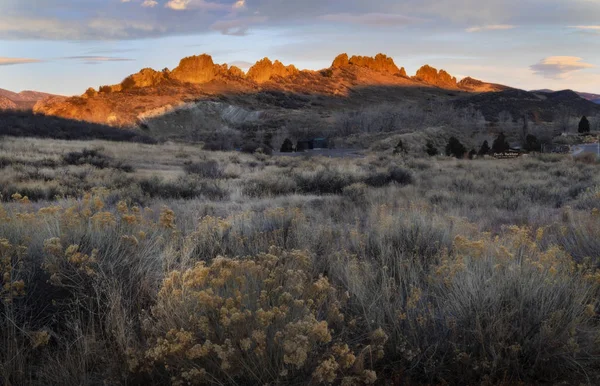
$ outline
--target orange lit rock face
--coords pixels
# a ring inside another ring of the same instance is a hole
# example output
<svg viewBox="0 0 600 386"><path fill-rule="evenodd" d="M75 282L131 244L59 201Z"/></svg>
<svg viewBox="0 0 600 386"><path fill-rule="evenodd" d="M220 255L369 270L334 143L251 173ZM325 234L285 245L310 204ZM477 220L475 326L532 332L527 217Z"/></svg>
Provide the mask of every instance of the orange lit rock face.
<svg viewBox="0 0 600 386"><path fill-rule="evenodd" d="M285 66L279 61L272 62L269 58L264 58L251 67L246 75L248 79L258 83L263 83L268 81L275 77L283 77L283 78L298 74L300 72L294 65Z"/></svg>
<svg viewBox="0 0 600 386"><path fill-rule="evenodd" d="M261 59L245 73L239 67L215 64L211 56L205 54L183 58L175 69L158 71L147 68L129 76L117 85L102 86L99 90L89 89L80 97L51 99L37 103L33 110L40 113L120 126L134 125L147 112L160 111L167 106L177 106L188 101L221 96L229 94L246 95L251 102L252 95L264 91L273 91L309 95L336 96L349 96L354 88L393 86L396 90L388 89L380 94L372 94L375 99L386 99L388 92L404 93L401 89L433 86L445 89L479 92L494 91L503 86L490 84L467 78L460 83L446 72L427 66L421 67L414 78L407 77L405 69L397 66L392 58L380 53L373 57L363 56L350 56L345 53L336 57L330 68L320 71L300 71L293 65L286 66L277 60L272 61L268 58Z"/></svg>
<svg viewBox="0 0 600 386"><path fill-rule="evenodd" d="M443 88L448 88L453 89L458 88L457 79L449 74L443 70L438 71L438 70L428 65L425 65L418 70L414 78L425 83Z"/></svg>
<svg viewBox="0 0 600 386"><path fill-rule="evenodd" d="M159 72L154 70L150 68L145 68L138 73L131 75L124 80L121 84L121 89L127 89L137 87L150 87L155 86L159 84L167 79L169 75L167 71Z"/></svg>
<svg viewBox="0 0 600 386"><path fill-rule="evenodd" d="M216 75L220 72L220 68L214 64L211 56L204 54L204 55L188 57L181 60L179 66L172 71L170 77L173 79L183 82L199 84L209 82L214 79Z"/></svg>
<svg viewBox="0 0 600 386"><path fill-rule="evenodd" d="M350 59L347 54L343 53L336 57L332 64L332 68L342 68L350 66L356 66L387 74L398 75L406 77L406 72L404 68L398 68L391 57L389 57L383 54L378 54L374 57L362 56L352 56Z"/></svg>

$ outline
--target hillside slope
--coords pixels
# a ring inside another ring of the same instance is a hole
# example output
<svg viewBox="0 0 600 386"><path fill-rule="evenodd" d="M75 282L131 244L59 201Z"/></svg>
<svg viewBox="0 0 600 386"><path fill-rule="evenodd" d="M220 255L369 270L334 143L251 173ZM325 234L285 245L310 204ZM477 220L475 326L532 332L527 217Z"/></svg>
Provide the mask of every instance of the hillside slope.
<svg viewBox="0 0 600 386"><path fill-rule="evenodd" d="M567 113L574 116L600 114L600 106L592 102L582 98L575 92L568 90L556 92L530 92L514 89L504 91L485 93L467 96L456 101L455 105L460 108L471 107L482 112L487 121L495 121L500 113L504 111L509 112L515 120L525 115L531 120L548 122L555 120L557 114Z"/></svg>
<svg viewBox="0 0 600 386"><path fill-rule="evenodd" d="M31 109L36 103L45 99L53 97L58 97L55 95L41 92L33 91L22 91L18 93L3 89L0 89L0 109Z"/></svg>

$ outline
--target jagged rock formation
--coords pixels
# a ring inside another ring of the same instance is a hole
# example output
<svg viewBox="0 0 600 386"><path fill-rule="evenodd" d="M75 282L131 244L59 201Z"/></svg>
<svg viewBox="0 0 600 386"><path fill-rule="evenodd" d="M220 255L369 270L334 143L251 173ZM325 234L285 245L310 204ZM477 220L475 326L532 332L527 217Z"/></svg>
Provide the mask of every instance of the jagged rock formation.
<svg viewBox="0 0 600 386"><path fill-rule="evenodd" d="M443 70L438 70L428 65L423 65L417 72L414 79L425 83L431 85L443 88L454 89L458 88L457 79L451 76L450 74Z"/></svg>
<svg viewBox="0 0 600 386"><path fill-rule="evenodd" d="M438 70L427 65L419 69L414 77L407 77L404 68L399 68L390 57L380 53L374 57L350 56L346 53L337 56L330 67L319 71L301 71L292 65L286 66L280 62L264 58L251 67L246 75L239 67L215 64L210 56L205 54L182 59L175 69L158 71L148 68L129 76L117 85L100 87L99 93L90 88L80 97L50 99L36 104L34 111L39 113L120 126L130 127L156 115L161 115L192 101L234 100L244 106L266 106L298 111L316 106L326 108L341 108L347 103L371 101L378 103L383 100L410 98L416 100L433 97L461 99L461 103L487 103L487 98L471 99L466 93L482 93L503 91L499 94L509 93L513 89L503 86L484 82L471 78L466 78L459 82L444 70ZM524 97L518 95L511 99L522 101ZM456 91L449 94L445 90Z"/></svg>
<svg viewBox="0 0 600 386"><path fill-rule="evenodd" d="M188 57L181 60L178 67L175 68L171 73L170 78L183 82L198 84L211 82L221 70L220 66L215 65L211 56L204 54L203 55Z"/></svg>
<svg viewBox="0 0 600 386"><path fill-rule="evenodd" d="M374 57L362 56L353 56L349 59L348 54L344 53L337 56L334 60L331 67L334 68L342 68L350 66L355 66L365 68L379 72L402 76L406 77L407 75L405 70L403 67L399 69L394 62L392 58L380 53Z"/></svg>
<svg viewBox="0 0 600 386"><path fill-rule="evenodd" d="M344 53L339 55L334 59L334 60L331 67L334 68L340 68L345 67L350 65L349 58L348 54Z"/></svg>
<svg viewBox="0 0 600 386"><path fill-rule="evenodd" d="M161 73L150 68L146 68L135 74L131 75L121 82L121 89L124 90L136 87L150 87L155 86L168 79L169 75L169 71L164 69Z"/></svg>
<svg viewBox="0 0 600 386"><path fill-rule="evenodd" d="M231 66L229 69L229 74L234 77L244 78L245 76L245 74L243 70L236 66Z"/></svg>
<svg viewBox="0 0 600 386"><path fill-rule="evenodd" d="M265 57L265 58L259 61L253 66L249 70L246 76L248 79L258 83L263 83L268 81L275 77L282 77L284 78L298 74L300 72L294 65L285 66L279 61L272 62L270 59Z"/></svg>

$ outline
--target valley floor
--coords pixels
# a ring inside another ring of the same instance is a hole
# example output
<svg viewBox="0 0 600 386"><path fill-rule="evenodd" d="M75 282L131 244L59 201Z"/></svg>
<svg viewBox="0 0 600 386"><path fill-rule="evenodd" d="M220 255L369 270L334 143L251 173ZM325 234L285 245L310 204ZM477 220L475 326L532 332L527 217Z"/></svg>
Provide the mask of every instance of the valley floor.
<svg viewBox="0 0 600 386"><path fill-rule="evenodd" d="M207 152L190 145L68 141L2 138L0 142L0 378L6 385L186 384L356 384L517 384L600 383L599 273L597 269L600 246L600 166L557 154L510 160L457 160L444 157L416 158L367 151L362 157L289 157L231 152Z"/></svg>

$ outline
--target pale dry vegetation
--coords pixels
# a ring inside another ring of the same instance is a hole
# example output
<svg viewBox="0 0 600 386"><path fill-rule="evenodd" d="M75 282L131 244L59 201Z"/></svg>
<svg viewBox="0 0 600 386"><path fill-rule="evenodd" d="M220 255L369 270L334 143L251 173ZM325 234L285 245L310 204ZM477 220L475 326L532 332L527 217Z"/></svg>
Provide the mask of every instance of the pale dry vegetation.
<svg viewBox="0 0 600 386"><path fill-rule="evenodd" d="M600 351L599 294L600 180L597 164L555 155L501 161L393 156L391 151L357 158L270 157L263 154L205 152L195 146L120 144L4 139L0 146L0 184L4 199L0 211L0 377L6 385L193 384L241 385L260 384L544 384L567 383L598 384Z"/></svg>

